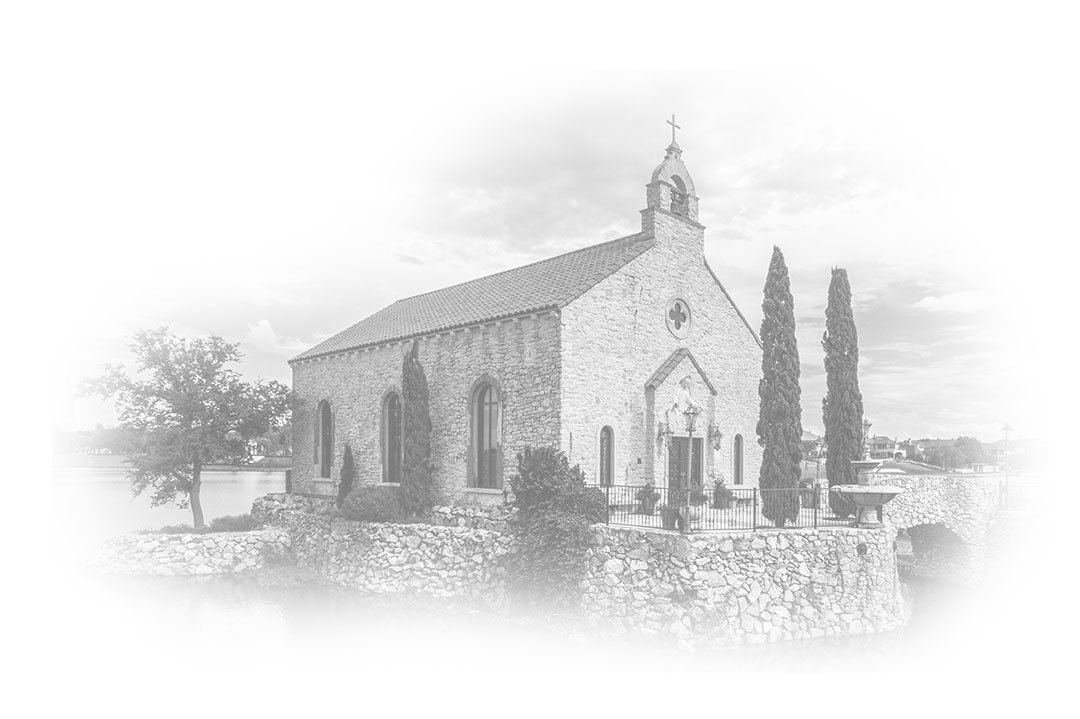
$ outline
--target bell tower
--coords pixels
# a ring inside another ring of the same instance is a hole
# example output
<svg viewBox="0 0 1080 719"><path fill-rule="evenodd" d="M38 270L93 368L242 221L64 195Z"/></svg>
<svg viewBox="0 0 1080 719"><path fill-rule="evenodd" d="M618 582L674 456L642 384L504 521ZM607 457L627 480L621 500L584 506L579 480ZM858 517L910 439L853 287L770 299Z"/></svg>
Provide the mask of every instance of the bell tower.
<svg viewBox="0 0 1080 719"><path fill-rule="evenodd" d="M642 210L642 230L659 235L674 232L679 235L684 235L686 230L692 230L691 235L697 236L698 240L691 244L698 244L703 253L703 226L698 223L698 198L695 193L694 183L682 159L682 150L675 139L675 130L679 129L674 114L668 124L672 125L672 141L666 149L664 159L653 171L650 182L646 186L647 209Z"/></svg>
<svg viewBox="0 0 1080 719"><path fill-rule="evenodd" d="M698 198L694 193L694 185L687 169L681 158L682 150L674 140L666 149L665 159L654 171L650 182L647 186L647 208L659 208L673 214L696 222L698 218Z"/></svg>

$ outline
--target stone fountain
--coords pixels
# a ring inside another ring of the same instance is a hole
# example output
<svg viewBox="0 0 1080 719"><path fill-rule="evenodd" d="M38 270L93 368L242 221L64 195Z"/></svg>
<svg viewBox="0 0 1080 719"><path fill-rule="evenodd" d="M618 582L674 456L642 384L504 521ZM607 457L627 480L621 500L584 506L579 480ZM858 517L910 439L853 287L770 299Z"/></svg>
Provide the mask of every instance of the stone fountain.
<svg viewBox="0 0 1080 719"><path fill-rule="evenodd" d="M877 517L877 509L905 490L898 487L880 485L868 486L869 474L873 473L882 465L882 461L870 458L868 438L870 422L863 422L863 459L851 461L857 473L857 485L840 485L832 487L830 491L834 492L853 505L857 509L853 526L860 528L874 528L883 526Z"/></svg>
<svg viewBox="0 0 1080 719"><path fill-rule="evenodd" d="M877 509L905 490L901 488L889 486L845 485L833 486L830 490L836 493L856 507L856 514L853 526L860 528L872 528L884 526L877 519Z"/></svg>

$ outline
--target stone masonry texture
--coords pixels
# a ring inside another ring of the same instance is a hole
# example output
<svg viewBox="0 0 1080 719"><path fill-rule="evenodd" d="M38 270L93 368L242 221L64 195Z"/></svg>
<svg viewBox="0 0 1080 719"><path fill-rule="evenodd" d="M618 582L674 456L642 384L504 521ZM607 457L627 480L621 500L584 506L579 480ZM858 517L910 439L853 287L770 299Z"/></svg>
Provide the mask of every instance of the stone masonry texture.
<svg viewBox="0 0 1080 719"><path fill-rule="evenodd" d="M914 575L936 579L948 578L952 581L971 582L981 574L986 557L988 531L998 512L998 480L971 475L896 475L871 473L867 484L895 486L904 491L883 506L883 521L895 532L908 532L914 551L914 563L909 569Z"/></svg>
<svg viewBox="0 0 1080 719"><path fill-rule="evenodd" d="M95 560L96 566L103 571L123 574L188 575L218 574L260 569L266 564L287 559L290 551L289 532L279 527L247 532L228 532L197 534L166 534L154 533L121 535L110 540L104 544Z"/></svg>
<svg viewBox="0 0 1080 719"><path fill-rule="evenodd" d="M861 530L842 528L740 532L685 536L666 532L595 525L596 546L586 554L587 573L582 585L581 612L603 630L664 636L694 644L750 643L888 631L901 625L903 612L891 529ZM480 522L504 523L506 514L499 509L438 509L450 525L359 523L331 518L330 503L287 495L272 495L256 501L252 514L269 525L287 528L297 562L341 584L372 593L415 592L445 597L467 597L493 607L505 607L503 558L514 551L512 539L494 529L479 529Z"/></svg>
<svg viewBox="0 0 1080 719"><path fill-rule="evenodd" d="M900 626L904 615L890 529L863 530L836 528L720 533L688 537L651 530L599 527L600 544L591 554L582 607L602 626L659 635L668 634L691 643L754 643L889 631Z"/></svg>
<svg viewBox="0 0 1080 719"><path fill-rule="evenodd" d="M695 433L699 438L714 425L722 434L718 452L706 441L703 473L706 483L710 472L721 475L733 486L733 446L735 435L742 434L744 451L744 486L757 486L761 454L756 435L761 354L759 345L706 266L702 250L703 230L699 225L657 210L646 210L646 227L651 226L657 244L563 310L562 353L562 447L593 481L597 481L600 429L607 424L615 430L615 484L666 483L666 466L663 447L655 435L664 412L677 400L680 380L689 376L693 401L704 408ZM714 397L689 359L684 359L650 398L644 384L674 351L682 347L690 350L717 392ZM666 318L668 300L679 297L689 304L692 320L689 336L679 340L668 329ZM687 435L680 414L675 412L671 425L676 434Z"/></svg>
<svg viewBox="0 0 1080 719"><path fill-rule="evenodd" d="M470 404L473 391L482 378L494 381L502 399L500 422L504 481L514 472L516 454L526 447L558 444L560 388L559 317L551 312L454 331L420 339L419 357L429 384L432 452L435 480L447 499L458 501L470 493L478 502L492 495L488 492L469 492ZM300 402L294 416L294 489L303 492L331 495L339 473L345 443L351 444L360 484L374 484L382 481L382 403L389 392L400 392L402 359L411 346L411 340L297 363L293 367L293 388ZM321 399L330 401L334 420L334 459L331 481L315 479L314 446L315 411ZM501 491L494 494L502 502Z"/></svg>

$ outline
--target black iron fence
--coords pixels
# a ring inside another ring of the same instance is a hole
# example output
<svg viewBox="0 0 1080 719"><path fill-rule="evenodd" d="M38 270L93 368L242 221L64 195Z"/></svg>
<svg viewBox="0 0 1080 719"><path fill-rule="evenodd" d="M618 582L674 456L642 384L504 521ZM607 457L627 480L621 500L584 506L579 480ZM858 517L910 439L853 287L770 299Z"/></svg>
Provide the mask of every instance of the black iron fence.
<svg viewBox="0 0 1080 719"><path fill-rule="evenodd" d="M746 530L781 528L809 528L825 526L848 526L852 518L835 516L830 509L826 489L816 484L806 488L761 490L757 488L695 489L688 493L685 489L620 485L592 485L606 497L608 524L665 529L679 531Z"/></svg>
<svg viewBox="0 0 1080 719"><path fill-rule="evenodd" d="M1045 484L1038 482L1012 480L1007 483L1002 479L998 485L998 491L999 509L1007 511L1028 511L1035 510L1046 497Z"/></svg>

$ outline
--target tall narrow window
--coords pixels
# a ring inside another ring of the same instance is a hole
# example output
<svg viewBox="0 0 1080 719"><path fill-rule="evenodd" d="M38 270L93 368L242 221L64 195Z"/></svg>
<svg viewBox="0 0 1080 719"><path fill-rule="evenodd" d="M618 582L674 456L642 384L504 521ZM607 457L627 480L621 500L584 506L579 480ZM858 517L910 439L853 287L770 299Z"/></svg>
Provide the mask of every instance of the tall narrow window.
<svg viewBox="0 0 1080 719"><path fill-rule="evenodd" d="M733 467L734 485L743 485L743 438L741 434L736 434L734 438L733 447Z"/></svg>
<svg viewBox="0 0 1080 719"><path fill-rule="evenodd" d="M382 419L383 473L383 481L387 483L401 483L401 478L403 451L402 424L402 407L400 398L397 393L391 393L385 399L383 408Z"/></svg>
<svg viewBox="0 0 1080 719"><path fill-rule="evenodd" d="M332 414L329 402L322 400L317 407L315 427L314 460L317 466L316 477L327 479L331 477L331 469L333 457L333 437Z"/></svg>
<svg viewBox="0 0 1080 719"><path fill-rule="evenodd" d="M500 436L500 408L498 391L491 383L485 383L478 388L475 395L473 410L473 445L476 463L476 487L495 489L501 488L501 464L499 460Z"/></svg>
<svg viewBox="0 0 1080 719"><path fill-rule="evenodd" d="M609 426L605 426L601 429L600 436L600 441L599 474L600 484L604 486L609 486L613 484L614 444L614 436L613 429Z"/></svg>

